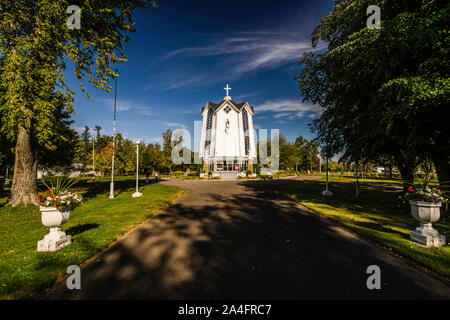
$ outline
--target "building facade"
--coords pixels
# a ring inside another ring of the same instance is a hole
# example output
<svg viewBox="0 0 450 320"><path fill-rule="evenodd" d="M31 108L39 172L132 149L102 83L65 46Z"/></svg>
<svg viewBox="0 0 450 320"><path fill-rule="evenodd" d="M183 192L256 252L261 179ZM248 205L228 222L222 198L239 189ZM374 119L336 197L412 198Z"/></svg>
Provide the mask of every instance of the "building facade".
<svg viewBox="0 0 450 320"><path fill-rule="evenodd" d="M204 170L216 173L231 172L245 172L248 170L255 172L252 164L256 163L257 152L256 151L256 138L253 123L254 109L246 102L237 103L233 101L228 93L230 89L228 86L224 89L228 92L223 101L216 103L208 102L202 109L201 114L203 118L199 154L203 161Z"/></svg>

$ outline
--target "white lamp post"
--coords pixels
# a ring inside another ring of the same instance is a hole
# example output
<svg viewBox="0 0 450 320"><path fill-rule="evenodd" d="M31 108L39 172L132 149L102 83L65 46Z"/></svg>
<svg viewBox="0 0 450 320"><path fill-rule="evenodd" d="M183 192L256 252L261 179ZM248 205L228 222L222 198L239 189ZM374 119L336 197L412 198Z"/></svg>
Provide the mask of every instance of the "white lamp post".
<svg viewBox="0 0 450 320"><path fill-rule="evenodd" d="M114 199L114 169L115 153L116 123L116 109L117 89L117 77L115 77L115 90L114 107L114 111L113 130L113 141L112 160L112 169L111 176L110 189L110 193L109 197L110 199ZM116 72L117 74L117 69Z"/></svg>
<svg viewBox="0 0 450 320"><path fill-rule="evenodd" d="M93 137L92 140L92 146L93 144L92 153L92 162L93 178L91 179L95 180L95 137Z"/></svg>
<svg viewBox="0 0 450 320"><path fill-rule="evenodd" d="M326 157L326 191L325 189L322 193L322 195L328 196L332 196L333 194L332 192L328 190L328 157Z"/></svg>
<svg viewBox="0 0 450 320"><path fill-rule="evenodd" d="M136 153L137 151L136 169L136 192L131 196L134 198L140 197L142 196L142 192L141 194L138 189L139 189L138 178L139 180L139 146L141 143L140 139L135 142L137 149Z"/></svg>

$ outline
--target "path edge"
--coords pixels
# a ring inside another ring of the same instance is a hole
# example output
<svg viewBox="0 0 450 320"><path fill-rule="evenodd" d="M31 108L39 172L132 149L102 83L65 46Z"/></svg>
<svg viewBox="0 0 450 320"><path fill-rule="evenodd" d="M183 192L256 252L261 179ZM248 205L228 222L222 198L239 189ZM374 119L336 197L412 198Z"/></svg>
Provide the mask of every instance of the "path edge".
<svg viewBox="0 0 450 320"><path fill-rule="evenodd" d="M120 235L114 240L110 242L107 246L90 257L82 261L82 262L77 265L82 269L87 265L102 255L108 250L116 245L122 240L127 237L133 232L137 229L141 227L155 217L162 213L166 209L182 200L189 192L185 188L178 187L180 191L176 198L171 202L163 206L156 212L150 217L138 224L134 226L124 234ZM55 289L59 285L64 281L66 281L70 274L60 273L51 285L48 287L39 291L30 294L28 298L24 298L27 300L45 300L45 296Z"/></svg>

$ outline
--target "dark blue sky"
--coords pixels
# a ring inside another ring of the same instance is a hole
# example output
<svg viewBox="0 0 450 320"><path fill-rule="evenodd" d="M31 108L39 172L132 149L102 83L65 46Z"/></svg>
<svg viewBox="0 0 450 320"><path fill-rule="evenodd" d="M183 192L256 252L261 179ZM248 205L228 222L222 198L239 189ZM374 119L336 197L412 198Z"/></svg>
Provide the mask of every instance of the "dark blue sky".
<svg viewBox="0 0 450 320"><path fill-rule="evenodd" d="M253 0L229 1L189 1L163 0L159 8L136 12L135 17L137 32L132 34L126 49L129 61L119 66L117 128L125 137L133 139L142 138L147 142L161 142L161 133L167 128L176 129L183 126L192 131L194 120L201 120L200 109L207 101L220 102L225 94L223 89L228 82L232 89L230 94L235 102L248 101L255 109L255 128L278 128L290 141L301 135L311 139L311 134L307 124L320 115L320 108L303 102L294 79L299 69L297 62L304 51L310 49L310 34L321 17L332 10L332 0L301 1L297 0L269 1ZM95 102L88 101L81 93L75 97L75 128L102 126L104 134L112 134L113 103L114 93L105 93L88 86L89 93L95 98ZM69 83L78 86L73 79L69 79Z"/></svg>

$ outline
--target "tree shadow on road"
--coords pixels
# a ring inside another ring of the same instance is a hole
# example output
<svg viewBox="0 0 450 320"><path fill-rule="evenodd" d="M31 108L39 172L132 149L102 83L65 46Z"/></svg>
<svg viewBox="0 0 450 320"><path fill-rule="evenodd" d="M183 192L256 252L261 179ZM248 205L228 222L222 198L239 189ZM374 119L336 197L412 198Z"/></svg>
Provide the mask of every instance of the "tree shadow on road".
<svg viewBox="0 0 450 320"><path fill-rule="evenodd" d="M182 200L174 204L131 233L127 238L118 242L98 257L83 270L82 290L69 292L63 285L53 292L47 298L102 299L247 299L382 298L406 298L429 297L424 284L410 279L411 270L401 265L381 250L354 236L347 234L334 224L327 221L298 207L294 202L283 199L274 192L275 186L253 181L239 183L241 192L231 193L210 192L202 200L201 205ZM368 290L366 286L366 268L373 264L379 265L383 271L383 281L391 285L381 290Z"/></svg>

